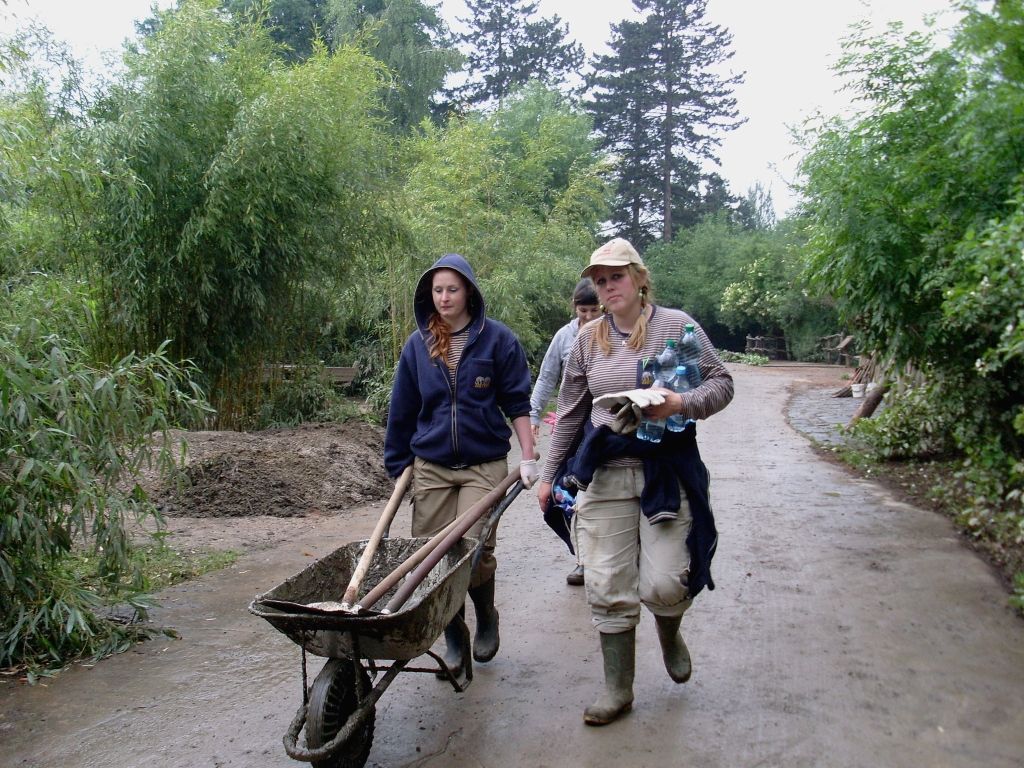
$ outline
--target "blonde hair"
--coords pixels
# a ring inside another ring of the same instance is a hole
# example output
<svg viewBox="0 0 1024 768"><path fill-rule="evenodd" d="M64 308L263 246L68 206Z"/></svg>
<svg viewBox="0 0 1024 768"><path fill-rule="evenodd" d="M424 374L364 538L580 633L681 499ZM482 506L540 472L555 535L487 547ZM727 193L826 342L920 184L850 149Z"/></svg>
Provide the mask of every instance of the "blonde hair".
<svg viewBox="0 0 1024 768"><path fill-rule="evenodd" d="M653 287L649 271L643 266L629 263L627 270L641 294L641 313L630 334L626 341L626 347L639 352L645 346L647 327L647 317L644 311L648 303L653 303ZM602 304L603 317L592 335L591 342L592 346L596 345L606 357L610 356L612 347L610 335L610 331L612 320L610 313L606 312Z"/></svg>

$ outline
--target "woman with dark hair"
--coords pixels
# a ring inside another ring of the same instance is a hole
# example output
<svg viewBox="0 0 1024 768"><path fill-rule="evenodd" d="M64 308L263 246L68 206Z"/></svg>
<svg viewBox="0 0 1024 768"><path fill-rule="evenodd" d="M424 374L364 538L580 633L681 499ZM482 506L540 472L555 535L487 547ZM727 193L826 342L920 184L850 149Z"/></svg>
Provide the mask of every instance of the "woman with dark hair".
<svg viewBox="0 0 1024 768"><path fill-rule="evenodd" d="M726 406L733 398L733 381L701 327L685 312L653 304L651 277L637 251L626 241L618 237L595 251L582 275L592 277L605 315L581 329L569 353L558 398L557 419L537 493L542 511L546 509L557 469L567 458L580 430L583 435L572 474L588 480L577 494L573 529L586 574L586 592L593 622L600 635L606 690L583 713L588 725L609 724L632 707L636 632L642 605L653 613L666 669L673 682L684 683L691 677L691 657L679 629L683 614L703 587L713 588L709 563L717 541L709 500L708 475L697 450L695 422L678 432L667 431L658 444L640 440L634 434L616 430L616 413L595 405L596 398L641 390L652 382L650 364L670 340L680 340L687 325L693 324L702 347L699 364L702 383L682 394L661 388L644 392L644 416L657 420L679 413L688 419L706 419Z"/></svg>
<svg viewBox="0 0 1024 768"><path fill-rule="evenodd" d="M421 276L414 294L414 312L418 327L404 344L393 385L384 446L385 466L389 475L397 478L408 465L413 464L413 491L412 536L432 536L495 488L508 474L507 457L514 428L521 450L520 476L527 489L539 477L529 419L530 375L524 351L516 336L503 324L485 316L485 304L469 263L462 256L448 253ZM469 589L477 620L472 650L475 661L486 662L494 657L499 647L498 612L494 606L496 529L485 544L480 562L472 574ZM445 663L457 678L464 678L467 634L464 607L446 629ZM467 534L478 538L483 524L482 518Z"/></svg>
<svg viewBox="0 0 1024 768"><path fill-rule="evenodd" d="M573 319L557 331L549 345L542 362L530 400L530 418L534 439L538 438L543 412L562 379L565 362L573 342L581 327L600 315L598 300L593 283L589 277L583 277L574 288L572 301L574 314ZM568 584L578 586L584 584L584 569L577 556L576 567L565 577Z"/></svg>

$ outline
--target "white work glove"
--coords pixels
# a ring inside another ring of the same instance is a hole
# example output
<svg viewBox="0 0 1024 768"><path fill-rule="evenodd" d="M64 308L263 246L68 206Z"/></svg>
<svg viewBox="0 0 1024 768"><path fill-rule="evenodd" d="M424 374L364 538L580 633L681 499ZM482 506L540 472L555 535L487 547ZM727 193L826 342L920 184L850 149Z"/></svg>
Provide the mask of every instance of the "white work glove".
<svg viewBox="0 0 1024 768"><path fill-rule="evenodd" d="M531 489L539 478L539 471L536 459L522 460L519 466L521 480L525 489Z"/></svg>
<svg viewBox="0 0 1024 768"><path fill-rule="evenodd" d="M594 400L594 405L605 408L614 413L627 403L634 404L642 409L654 405L659 405L665 402L665 397L661 390L651 389L633 389L625 391L603 395Z"/></svg>
<svg viewBox="0 0 1024 768"><path fill-rule="evenodd" d="M609 426L612 431L618 434L628 435L635 431L644 417L642 410L650 406L659 405L665 401L665 397L661 391L649 389L635 389L626 391L604 395L594 400L594 405L605 408L615 414L615 418Z"/></svg>

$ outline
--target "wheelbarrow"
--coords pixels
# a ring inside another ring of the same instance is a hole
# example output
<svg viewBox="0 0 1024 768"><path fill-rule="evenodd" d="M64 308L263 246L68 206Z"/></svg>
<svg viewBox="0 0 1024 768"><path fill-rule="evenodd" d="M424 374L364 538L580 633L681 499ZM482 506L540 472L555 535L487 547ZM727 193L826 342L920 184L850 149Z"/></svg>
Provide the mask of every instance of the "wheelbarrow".
<svg viewBox="0 0 1024 768"><path fill-rule="evenodd" d="M378 538L346 544L252 601L248 611L266 620L302 648L303 701L283 738L285 752L295 760L311 763L316 768L361 768L368 758L375 728L375 704L400 672L430 673L447 680L458 693L465 690L473 679L468 637L464 645L464 677L457 679L431 647L465 602L472 571L497 520L523 488L516 470L466 513L432 538ZM306 653L329 659L307 688ZM335 602L339 596L352 597L353 585L364 578L369 590L357 603ZM486 516L480 540L463 536L472 524ZM433 658L434 666L411 666L418 657ZM387 607L375 611L374 606L387 599ZM378 529L386 528L387 508ZM305 727L305 746L299 741Z"/></svg>

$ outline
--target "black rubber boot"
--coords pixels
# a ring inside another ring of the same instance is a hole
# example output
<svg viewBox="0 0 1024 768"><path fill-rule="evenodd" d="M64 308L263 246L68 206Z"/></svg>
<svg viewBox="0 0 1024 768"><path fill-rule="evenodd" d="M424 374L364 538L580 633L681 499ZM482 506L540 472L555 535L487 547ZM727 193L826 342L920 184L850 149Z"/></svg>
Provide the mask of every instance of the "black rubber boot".
<svg viewBox="0 0 1024 768"><path fill-rule="evenodd" d="M469 631L465 619L465 606L463 606L447 626L444 631L446 650L442 657L445 665L460 684L471 674L467 668L469 645ZM448 679L440 670L437 674L438 679Z"/></svg>
<svg viewBox="0 0 1024 768"><path fill-rule="evenodd" d="M669 617L655 616L656 624L666 670L673 681L677 683L684 683L689 680L692 672L692 666L689 652L679 630L682 617Z"/></svg>
<svg viewBox="0 0 1024 768"><path fill-rule="evenodd" d="M633 686L635 671L635 628L622 633L610 634L600 633L605 679L605 692L592 704L585 709L584 721L587 725L598 726L609 724L631 709L633 701Z"/></svg>
<svg viewBox="0 0 1024 768"><path fill-rule="evenodd" d="M468 591L474 605L476 617L476 629L473 645L473 659L478 662L487 662L494 658L499 648L500 641L499 632L499 615L494 603L495 581L493 575L489 580L476 587L472 587Z"/></svg>

